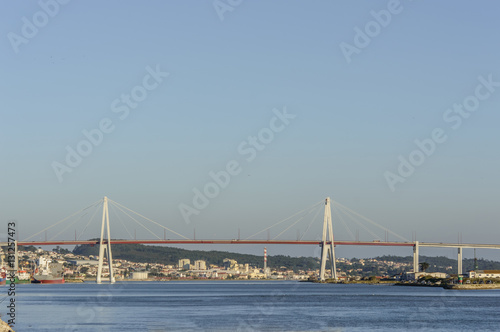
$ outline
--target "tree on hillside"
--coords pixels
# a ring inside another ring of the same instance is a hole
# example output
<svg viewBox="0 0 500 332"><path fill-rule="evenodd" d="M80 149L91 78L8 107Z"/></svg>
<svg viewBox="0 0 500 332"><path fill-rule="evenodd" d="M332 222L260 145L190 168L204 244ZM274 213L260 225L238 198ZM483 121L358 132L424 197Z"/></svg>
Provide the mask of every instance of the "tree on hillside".
<svg viewBox="0 0 500 332"><path fill-rule="evenodd" d="M421 271L424 272L429 268L429 263L425 262L423 262L419 264L420 266Z"/></svg>

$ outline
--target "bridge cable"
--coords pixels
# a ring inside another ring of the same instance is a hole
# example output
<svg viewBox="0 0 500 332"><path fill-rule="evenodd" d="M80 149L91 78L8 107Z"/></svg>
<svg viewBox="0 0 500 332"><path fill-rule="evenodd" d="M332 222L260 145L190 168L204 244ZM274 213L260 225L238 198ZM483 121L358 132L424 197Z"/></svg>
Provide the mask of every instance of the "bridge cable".
<svg viewBox="0 0 500 332"><path fill-rule="evenodd" d="M129 231L125 224L117 212L116 213L115 207L112 203L111 205L111 209L114 213L114 216L116 216L122 225L124 227L130 238L131 239L133 239L133 237Z"/></svg>
<svg viewBox="0 0 500 332"><path fill-rule="evenodd" d="M302 235L299 240L302 240L309 230L312 224L315 222L318 215L323 209L322 208L318 208L316 213L312 219L311 220L306 230Z"/></svg>
<svg viewBox="0 0 500 332"><path fill-rule="evenodd" d="M340 211L343 213L353 221L360 226L374 237L378 239L379 240L381 240L381 237L372 231L364 225L364 224L357 220L350 214L343 210L343 208L339 206Z"/></svg>
<svg viewBox="0 0 500 332"><path fill-rule="evenodd" d="M65 231L71 226L73 225L87 215L87 213L84 214L79 217L81 218L76 219L72 222L70 223L58 233L52 236L49 240L50 241L54 240L55 238Z"/></svg>
<svg viewBox="0 0 500 332"><path fill-rule="evenodd" d="M160 227L165 229L187 240L189 240L190 239L186 237L154 221L132 210L108 198L108 200L112 202L112 203L122 207L127 210L149 221L155 224Z"/></svg>
<svg viewBox="0 0 500 332"><path fill-rule="evenodd" d="M410 242L408 239L396 233L385 227L366 217L362 215L335 201L332 202L346 209L352 213L353 213L363 219L376 226L380 228L403 240L403 241Z"/></svg>
<svg viewBox="0 0 500 332"><path fill-rule="evenodd" d="M44 232L74 216L102 202L102 199L70 215L50 226L32 235L24 240L23 241L23 242L27 241L32 238Z"/></svg>
<svg viewBox="0 0 500 332"><path fill-rule="evenodd" d="M299 222L303 220L303 219L314 211L312 208L310 211L297 220L297 221L286 228L280 233L273 238L273 240L274 240L284 233Z"/></svg>
<svg viewBox="0 0 500 332"><path fill-rule="evenodd" d="M338 210L338 208L333 205L333 210L337 217L338 217L342 224L346 229L353 240L355 240L355 236L354 235L343 218Z"/></svg>
<svg viewBox="0 0 500 332"><path fill-rule="evenodd" d="M316 203L313 205L298 212L293 215L282 220L252 235L246 238L245 240L247 240L261 233L286 221L298 215L307 210L317 206L318 205L323 203L323 201L319 201L321 202Z"/></svg>
<svg viewBox="0 0 500 332"><path fill-rule="evenodd" d="M144 228L148 231L154 236L159 239L161 238L157 236L157 235L148 228L138 221L133 217L128 214L128 213L124 211L118 206L116 206L118 209L131 218L131 219Z"/></svg>
<svg viewBox="0 0 500 332"><path fill-rule="evenodd" d="M84 233L89 225L92 221L99 210L100 205L101 206L100 204L98 208L96 208L93 214L87 223L82 231L77 238L79 241L81 237Z"/></svg>

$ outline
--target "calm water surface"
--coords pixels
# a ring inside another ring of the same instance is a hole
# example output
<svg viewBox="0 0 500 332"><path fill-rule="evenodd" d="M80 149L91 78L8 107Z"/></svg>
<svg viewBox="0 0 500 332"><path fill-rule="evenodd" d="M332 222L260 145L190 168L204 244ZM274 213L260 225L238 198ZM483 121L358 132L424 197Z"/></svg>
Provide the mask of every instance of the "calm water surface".
<svg viewBox="0 0 500 332"><path fill-rule="evenodd" d="M24 331L354 331L500 331L500 290L466 291L454 291L435 288L359 285L341 285L319 284L278 281L273 282L263 281L248 282L244 281L173 281L169 282L125 282L112 285L91 283L55 285L17 285L16 293L17 311L15 331ZM1 313L4 320L6 311L4 294Z"/></svg>

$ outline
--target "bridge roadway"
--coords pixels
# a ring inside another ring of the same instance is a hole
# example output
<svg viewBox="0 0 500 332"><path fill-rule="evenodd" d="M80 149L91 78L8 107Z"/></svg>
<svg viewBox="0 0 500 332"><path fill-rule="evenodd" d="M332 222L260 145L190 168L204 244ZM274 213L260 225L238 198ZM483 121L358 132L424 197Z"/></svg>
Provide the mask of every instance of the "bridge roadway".
<svg viewBox="0 0 500 332"><path fill-rule="evenodd" d="M271 244L294 245L321 245L321 241L317 240L302 240L298 241L294 240L239 240L235 239L231 240L174 240L168 239L166 240L111 240L111 244L261 244L266 245ZM418 242L419 247L463 248L469 248L500 249L500 244L482 244L460 243L448 243ZM18 241L18 245L26 246L59 245L79 245L84 244L95 245L99 245L99 240L52 240L48 241ZM415 242L396 242L374 241L334 241L334 245L375 246L406 247L415 247ZM0 242L0 246L7 246L8 242ZM107 244L107 239L102 242Z"/></svg>

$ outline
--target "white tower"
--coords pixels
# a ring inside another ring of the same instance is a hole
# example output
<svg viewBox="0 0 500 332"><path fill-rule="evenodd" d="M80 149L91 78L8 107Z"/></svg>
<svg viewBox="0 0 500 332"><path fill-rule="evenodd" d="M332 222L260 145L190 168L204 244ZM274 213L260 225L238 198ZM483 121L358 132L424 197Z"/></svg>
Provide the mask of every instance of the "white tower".
<svg viewBox="0 0 500 332"><path fill-rule="evenodd" d="M265 246L264 251L264 272L267 268L267 249Z"/></svg>
<svg viewBox="0 0 500 332"><path fill-rule="evenodd" d="M107 197L104 197L103 206L102 224L99 251L99 260L97 276L96 281L99 285L101 282L101 277L103 264L104 252L106 247L106 250L109 267L109 271L110 283L114 283L115 281L112 264L111 240L109 218L108 205L108 201ZM103 247L103 242L105 227L105 223L107 230L107 245Z"/></svg>
<svg viewBox="0 0 500 332"><path fill-rule="evenodd" d="M332 224L331 213L330 198L328 197L325 201L324 223L323 228L323 233L321 245L322 246L321 253L320 281L325 281L325 271L327 259L329 259L331 266L331 273L333 279L337 280L334 244L333 229Z"/></svg>

